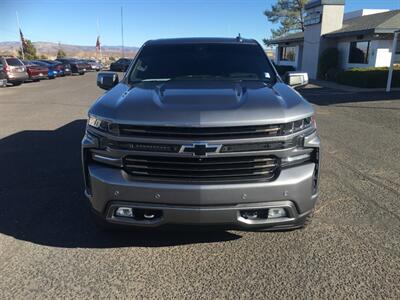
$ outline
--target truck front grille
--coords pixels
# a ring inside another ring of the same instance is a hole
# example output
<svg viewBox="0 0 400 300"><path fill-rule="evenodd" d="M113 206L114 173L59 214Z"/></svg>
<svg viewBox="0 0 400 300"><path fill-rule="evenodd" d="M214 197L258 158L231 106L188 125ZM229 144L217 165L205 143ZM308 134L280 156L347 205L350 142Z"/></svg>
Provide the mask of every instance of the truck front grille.
<svg viewBox="0 0 400 300"><path fill-rule="evenodd" d="M190 157L170 157L148 156L139 156L129 155L124 158L123 162L124 170L132 176L148 179L161 180L189 183L202 182L231 182L238 181L242 182L257 181L270 181L275 179L278 174L280 164L278 158L271 156L250 156L228 157L206 157L202 158Z"/></svg>
<svg viewBox="0 0 400 300"><path fill-rule="evenodd" d="M213 139L235 139L244 138L267 137L283 135L284 126L279 124L275 125L240 126L230 127L184 127L162 126L124 125L119 124L119 133L123 136L148 137L155 138L165 138L188 139L193 140L204 139L208 140Z"/></svg>

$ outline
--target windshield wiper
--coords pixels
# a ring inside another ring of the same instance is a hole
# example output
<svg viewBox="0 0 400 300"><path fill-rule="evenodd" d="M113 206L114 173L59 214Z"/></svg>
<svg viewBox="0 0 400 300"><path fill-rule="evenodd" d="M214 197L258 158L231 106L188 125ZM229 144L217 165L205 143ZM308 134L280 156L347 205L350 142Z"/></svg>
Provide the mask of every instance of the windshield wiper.
<svg viewBox="0 0 400 300"><path fill-rule="evenodd" d="M233 73L229 75L229 78L236 80L245 81L256 81L267 82L271 82L271 78L265 77L266 78L261 78L255 74L253 73Z"/></svg>
<svg viewBox="0 0 400 300"><path fill-rule="evenodd" d="M194 79L228 79L227 77L218 75L182 75L184 76L179 76L171 78L171 80L177 80Z"/></svg>
<svg viewBox="0 0 400 300"><path fill-rule="evenodd" d="M138 79L130 80L129 83L133 83L150 82L163 82L171 80L171 78L150 78L148 79Z"/></svg>

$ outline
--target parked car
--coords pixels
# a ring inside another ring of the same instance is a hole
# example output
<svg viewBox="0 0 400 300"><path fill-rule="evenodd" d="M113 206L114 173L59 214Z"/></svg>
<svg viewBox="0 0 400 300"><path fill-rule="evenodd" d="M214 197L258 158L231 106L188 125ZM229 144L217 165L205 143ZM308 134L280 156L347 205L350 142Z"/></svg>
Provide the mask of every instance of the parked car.
<svg viewBox="0 0 400 300"><path fill-rule="evenodd" d="M5 72L2 68L0 64L0 87L6 87L7 83L7 77Z"/></svg>
<svg viewBox="0 0 400 300"><path fill-rule="evenodd" d="M35 81L39 81L41 79L48 79L48 73L49 69L48 67L39 65L31 61L24 60L23 62L27 70L28 76L29 76L29 80Z"/></svg>
<svg viewBox="0 0 400 300"><path fill-rule="evenodd" d="M86 60L87 63L91 66L91 70L95 71L99 72L98 71L102 70L102 64L99 62L95 60Z"/></svg>
<svg viewBox="0 0 400 300"><path fill-rule="evenodd" d="M110 64L110 71L116 71L125 72L128 68L132 60L127 58L121 58L117 60L117 61Z"/></svg>
<svg viewBox="0 0 400 300"><path fill-rule="evenodd" d="M37 60L32 60L31 62L37 65L48 68L48 71L47 75L48 79L55 79L53 78L57 77L58 72L55 67L54 64L51 64L43 61Z"/></svg>
<svg viewBox="0 0 400 300"><path fill-rule="evenodd" d="M69 63L65 63L57 60L53 61L55 62L62 65L64 70L64 76L68 76L72 75L71 65Z"/></svg>
<svg viewBox="0 0 400 300"><path fill-rule="evenodd" d="M85 60L79 60L79 62L83 67L86 73L87 72L94 71L89 63Z"/></svg>
<svg viewBox="0 0 400 300"><path fill-rule="evenodd" d="M26 68L21 60L17 58L13 57L4 57L0 56L0 68L4 70L3 71L5 74L8 83L10 83L16 86L21 84L29 78Z"/></svg>
<svg viewBox="0 0 400 300"><path fill-rule="evenodd" d="M53 66L55 68L53 69L57 71L57 77L63 77L65 76L64 65L60 62L59 61L47 60L41 59L40 61L47 63Z"/></svg>
<svg viewBox="0 0 400 300"><path fill-rule="evenodd" d="M71 69L72 74L77 74L82 75L86 72L85 65L83 65L79 60L72 58L58 58L57 61L58 61L65 64L69 64Z"/></svg>
<svg viewBox="0 0 400 300"><path fill-rule="evenodd" d="M319 140L312 105L290 86L307 84L307 73L290 73L286 83L279 77L261 46L255 40L241 39L192 38L148 41L141 49L134 64L120 82L116 72L99 72L96 85L109 91L101 96L89 109L86 132L82 142L83 172L87 195L96 219L101 226L116 224L134 227L157 227L167 225L217 225L230 228L236 228L284 230L303 227L310 222L318 195L319 169Z"/></svg>

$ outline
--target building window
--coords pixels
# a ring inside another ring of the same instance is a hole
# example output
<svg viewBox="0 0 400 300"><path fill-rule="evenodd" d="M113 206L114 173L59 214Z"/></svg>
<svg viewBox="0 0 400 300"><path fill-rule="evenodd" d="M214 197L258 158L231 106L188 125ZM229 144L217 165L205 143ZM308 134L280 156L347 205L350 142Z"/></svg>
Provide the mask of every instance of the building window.
<svg viewBox="0 0 400 300"><path fill-rule="evenodd" d="M394 53L399 54L400 54L400 39L398 39L397 42L396 48L396 52Z"/></svg>
<svg viewBox="0 0 400 300"><path fill-rule="evenodd" d="M279 60L282 61L295 61L296 57L296 47L280 47L279 50Z"/></svg>
<svg viewBox="0 0 400 300"><path fill-rule="evenodd" d="M350 45L349 59L348 61L349 63L362 64L368 64L368 60L370 44L370 41L357 41L355 42L351 42Z"/></svg>

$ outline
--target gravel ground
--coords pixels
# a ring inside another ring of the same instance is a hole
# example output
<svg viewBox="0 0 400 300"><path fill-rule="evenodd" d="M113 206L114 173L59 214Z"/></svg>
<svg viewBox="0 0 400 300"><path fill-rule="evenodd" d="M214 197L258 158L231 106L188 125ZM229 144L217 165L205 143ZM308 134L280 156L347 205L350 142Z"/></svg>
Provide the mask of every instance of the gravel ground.
<svg viewBox="0 0 400 300"><path fill-rule="evenodd" d="M400 299L400 93L355 93L315 87L303 89L301 93L315 105L319 130L323 144L320 198L313 223L306 229L286 232L253 232L231 231L201 232L149 232L145 233L123 232L111 234L99 232L91 222L83 193L80 165L80 140L83 134L88 106L103 92L95 86L95 73L0 89L0 299L108 298L201 298L338 299Z"/></svg>

